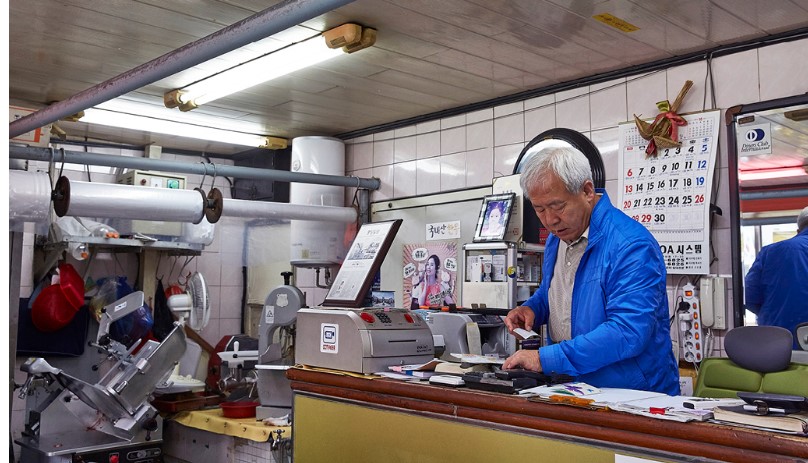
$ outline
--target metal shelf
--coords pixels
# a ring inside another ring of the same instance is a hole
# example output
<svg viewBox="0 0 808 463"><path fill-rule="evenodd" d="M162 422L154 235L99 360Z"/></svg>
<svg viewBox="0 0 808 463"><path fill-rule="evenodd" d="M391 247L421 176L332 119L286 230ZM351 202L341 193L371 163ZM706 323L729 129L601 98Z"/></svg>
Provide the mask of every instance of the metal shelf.
<svg viewBox="0 0 808 463"><path fill-rule="evenodd" d="M36 240L36 252L41 253L41 258L35 259L34 277L37 282L61 259L63 254L71 243L87 243L92 255L114 253L137 253L141 254L145 251L163 252L175 256L199 256L205 245L167 241L147 241L131 238L104 238L88 236L72 236L66 235L59 241L50 241L44 236L38 236Z"/></svg>
<svg viewBox="0 0 808 463"><path fill-rule="evenodd" d="M174 255L199 255L203 249L203 245L183 242L163 241L158 240L154 241L142 240L131 238L104 238L88 236L64 236L61 241L55 242L46 242L41 245L44 251L61 251L67 248L70 243L86 243L95 251L101 253L140 252L143 250L149 250L164 251Z"/></svg>

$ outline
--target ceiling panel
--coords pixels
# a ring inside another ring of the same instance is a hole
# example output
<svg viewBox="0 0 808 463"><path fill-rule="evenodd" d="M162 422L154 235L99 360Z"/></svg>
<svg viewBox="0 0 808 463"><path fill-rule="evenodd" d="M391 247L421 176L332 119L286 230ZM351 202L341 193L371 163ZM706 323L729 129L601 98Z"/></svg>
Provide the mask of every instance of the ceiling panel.
<svg viewBox="0 0 808 463"><path fill-rule="evenodd" d="M210 103L180 117L212 119L220 126L248 122L262 128L268 135L291 137L306 135L332 135L364 129L674 57L768 35L808 27L808 0L684 0L677 2L661 0L358 0L262 42L287 44L350 21L378 29L377 43L371 48L272 81ZM36 109L71 96L127 72L278 3L272 0L9 0L9 101ZM82 123L59 123L71 138L114 143L161 143L167 148L198 150L228 156L244 148L124 130L90 127ZM154 83L125 96L153 107L162 107L162 94L260 54L257 42ZM608 13L640 28L626 33L593 19L593 15Z"/></svg>

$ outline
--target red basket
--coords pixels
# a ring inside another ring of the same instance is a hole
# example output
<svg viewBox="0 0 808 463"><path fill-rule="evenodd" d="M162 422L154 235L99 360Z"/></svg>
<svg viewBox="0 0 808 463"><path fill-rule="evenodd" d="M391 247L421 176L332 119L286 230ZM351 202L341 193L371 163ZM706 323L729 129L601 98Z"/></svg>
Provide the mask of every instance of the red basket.
<svg viewBox="0 0 808 463"><path fill-rule="evenodd" d="M67 263L63 263L59 265L60 286L66 299L73 309L77 309L84 305L84 283L81 277L72 265Z"/></svg>
<svg viewBox="0 0 808 463"><path fill-rule="evenodd" d="M248 418L256 416L256 407L261 404L258 402L222 402L220 406L223 412L224 417L231 418Z"/></svg>

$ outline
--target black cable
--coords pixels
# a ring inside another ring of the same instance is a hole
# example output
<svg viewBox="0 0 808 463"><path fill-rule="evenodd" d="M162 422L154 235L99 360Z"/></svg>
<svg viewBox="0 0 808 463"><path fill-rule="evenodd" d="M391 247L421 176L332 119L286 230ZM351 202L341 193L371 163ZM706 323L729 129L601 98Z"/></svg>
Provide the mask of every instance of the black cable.
<svg viewBox="0 0 808 463"><path fill-rule="evenodd" d="M248 270L247 266L242 265L242 287L241 310L241 332L246 334L248 332L246 324L247 298L247 284Z"/></svg>

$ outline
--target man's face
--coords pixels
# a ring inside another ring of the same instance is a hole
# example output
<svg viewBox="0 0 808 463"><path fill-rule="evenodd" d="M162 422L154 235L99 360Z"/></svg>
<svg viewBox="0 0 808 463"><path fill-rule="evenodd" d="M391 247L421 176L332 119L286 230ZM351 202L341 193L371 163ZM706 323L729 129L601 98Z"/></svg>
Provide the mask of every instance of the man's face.
<svg viewBox="0 0 808 463"><path fill-rule="evenodd" d="M549 173L528 190L527 196L543 226L559 238L567 242L573 241L580 237L589 225L592 210L596 201L594 186L591 181L587 181L581 191L577 193L569 193L560 178L553 173Z"/></svg>

